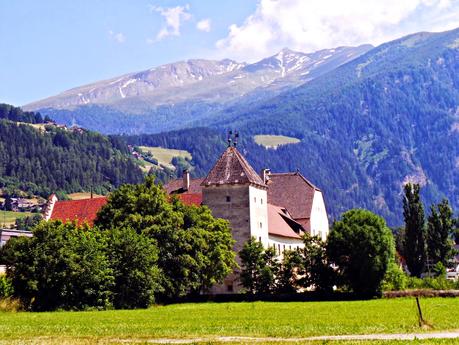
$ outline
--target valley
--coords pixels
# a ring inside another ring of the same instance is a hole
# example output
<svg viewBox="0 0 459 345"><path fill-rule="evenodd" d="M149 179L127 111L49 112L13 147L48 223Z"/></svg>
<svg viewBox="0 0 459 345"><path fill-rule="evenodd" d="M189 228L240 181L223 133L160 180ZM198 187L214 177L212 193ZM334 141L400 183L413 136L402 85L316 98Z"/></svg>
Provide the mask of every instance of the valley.
<svg viewBox="0 0 459 345"><path fill-rule="evenodd" d="M144 151L154 160L139 159L136 163L144 173L153 172L163 181L180 176L183 169L189 169L194 177L204 176L225 145L227 129L237 129L241 135L239 146L258 172L266 167L264 162L269 162L271 169L278 172L298 170L323 189L332 219L351 207L364 207L384 216L391 225L401 224L401 196L403 184L409 181L422 183L425 203L434 203L446 196L456 209L459 205L459 172L457 168L459 153L459 132L455 130L459 103L459 50L456 44L459 34L457 29L440 33L420 33L407 36L378 46L339 47L306 54L286 49L275 55L250 64L228 60L189 60L166 65L73 89L56 96L29 104L24 109L35 109L60 123L73 124L115 135L117 139L133 146L162 148ZM187 151L187 155L167 150Z"/></svg>

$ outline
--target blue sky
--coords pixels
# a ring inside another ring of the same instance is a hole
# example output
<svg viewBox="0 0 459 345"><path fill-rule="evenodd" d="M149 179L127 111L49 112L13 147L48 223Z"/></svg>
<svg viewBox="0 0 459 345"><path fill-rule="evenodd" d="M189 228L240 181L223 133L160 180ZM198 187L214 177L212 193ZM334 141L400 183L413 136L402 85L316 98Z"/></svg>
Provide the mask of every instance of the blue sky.
<svg viewBox="0 0 459 345"><path fill-rule="evenodd" d="M231 58L241 61L254 61L274 53L285 46L305 52L342 45L369 43L378 44L416 31L439 31L459 27L459 1L453 0L202 0L166 0L162 1L126 0L83 0L73 1L51 0L0 0L0 39L3 47L0 51L0 102L21 105L53 95L70 88L167 63L190 58Z"/></svg>

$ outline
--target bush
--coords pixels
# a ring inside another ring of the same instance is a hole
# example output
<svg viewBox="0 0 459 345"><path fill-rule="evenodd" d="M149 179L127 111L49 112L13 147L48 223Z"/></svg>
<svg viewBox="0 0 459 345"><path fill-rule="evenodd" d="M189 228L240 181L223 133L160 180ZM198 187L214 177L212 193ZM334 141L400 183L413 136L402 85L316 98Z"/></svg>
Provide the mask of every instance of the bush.
<svg viewBox="0 0 459 345"><path fill-rule="evenodd" d="M7 298L13 295L13 287L10 279L7 278L6 275L2 275L4 274L0 275L0 298Z"/></svg>
<svg viewBox="0 0 459 345"><path fill-rule="evenodd" d="M425 289L440 290L444 290L459 289L459 281L448 280L443 276L438 277L427 277L422 279L414 277L409 277L407 281L407 289Z"/></svg>
<svg viewBox="0 0 459 345"><path fill-rule="evenodd" d="M19 299L15 298L7 297L9 298L0 298L0 311L5 312L15 312L19 311L24 309L23 308L21 302Z"/></svg>
<svg viewBox="0 0 459 345"><path fill-rule="evenodd" d="M394 262L390 263L384 279L382 283L382 291L397 291L404 290L407 285L407 280L408 278L401 268Z"/></svg>

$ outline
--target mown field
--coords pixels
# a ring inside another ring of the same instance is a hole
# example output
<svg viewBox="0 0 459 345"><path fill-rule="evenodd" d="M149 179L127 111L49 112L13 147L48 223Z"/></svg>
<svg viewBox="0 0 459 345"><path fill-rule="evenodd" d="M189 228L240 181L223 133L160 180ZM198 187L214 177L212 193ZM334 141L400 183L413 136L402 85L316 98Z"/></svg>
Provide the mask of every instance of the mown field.
<svg viewBox="0 0 459 345"><path fill-rule="evenodd" d="M69 199L74 200L88 199L91 198L91 193L89 192L77 192L79 193L74 193L68 194ZM93 193L93 197L95 198L98 197L102 197L102 195L100 195Z"/></svg>
<svg viewBox="0 0 459 345"><path fill-rule="evenodd" d="M301 142L301 140L297 139L297 138L279 135L256 135L255 134L254 139L256 143L263 146L267 148L272 148L276 149L279 146L289 144L295 144Z"/></svg>
<svg viewBox="0 0 459 345"><path fill-rule="evenodd" d="M32 213L28 212L20 212L4 211L0 211L0 226L4 226L8 227L13 224L14 224L16 219L21 218L32 215Z"/></svg>
<svg viewBox="0 0 459 345"><path fill-rule="evenodd" d="M62 343L148 342L162 338L182 339L187 338L212 338L226 336L292 338L328 335L368 334L377 333L409 333L459 329L459 298L427 298L421 300L424 316L431 326L431 329L420 329L418 322L415 299L385 299L365 301L335 302L278 302L177 304L165 306L158 306L145 310L92 311L88 312L0 313L0 344L13 342ZM352 341L339 344L401 344L407 342L389 341ZM418 342L424 344L459 344L459 339L452 340L433 340ZM322 341L314 343L335 343Z"/></svg>

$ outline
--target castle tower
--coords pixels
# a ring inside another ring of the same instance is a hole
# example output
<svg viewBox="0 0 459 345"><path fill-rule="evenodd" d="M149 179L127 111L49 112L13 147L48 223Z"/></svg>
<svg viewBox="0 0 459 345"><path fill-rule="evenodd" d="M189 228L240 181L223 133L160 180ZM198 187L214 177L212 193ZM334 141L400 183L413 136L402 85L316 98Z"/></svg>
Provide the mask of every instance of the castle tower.
<svg viewBox="0 0 459 345"><path fill-rule="evenodd" d="M263 243L264 247L268 247L268 219L267 196L267 186L242 155L234 146L229 146L221 156L202 183L203 203L211 209L213 216L225 219L229 221L235 243L234 249L238 254L246 241L253 237ZM216 287L215 293L230 293L239 290L238 281L238 271L225 280L224 286ZM237 262L240 264L239 256Z"/></svg>

